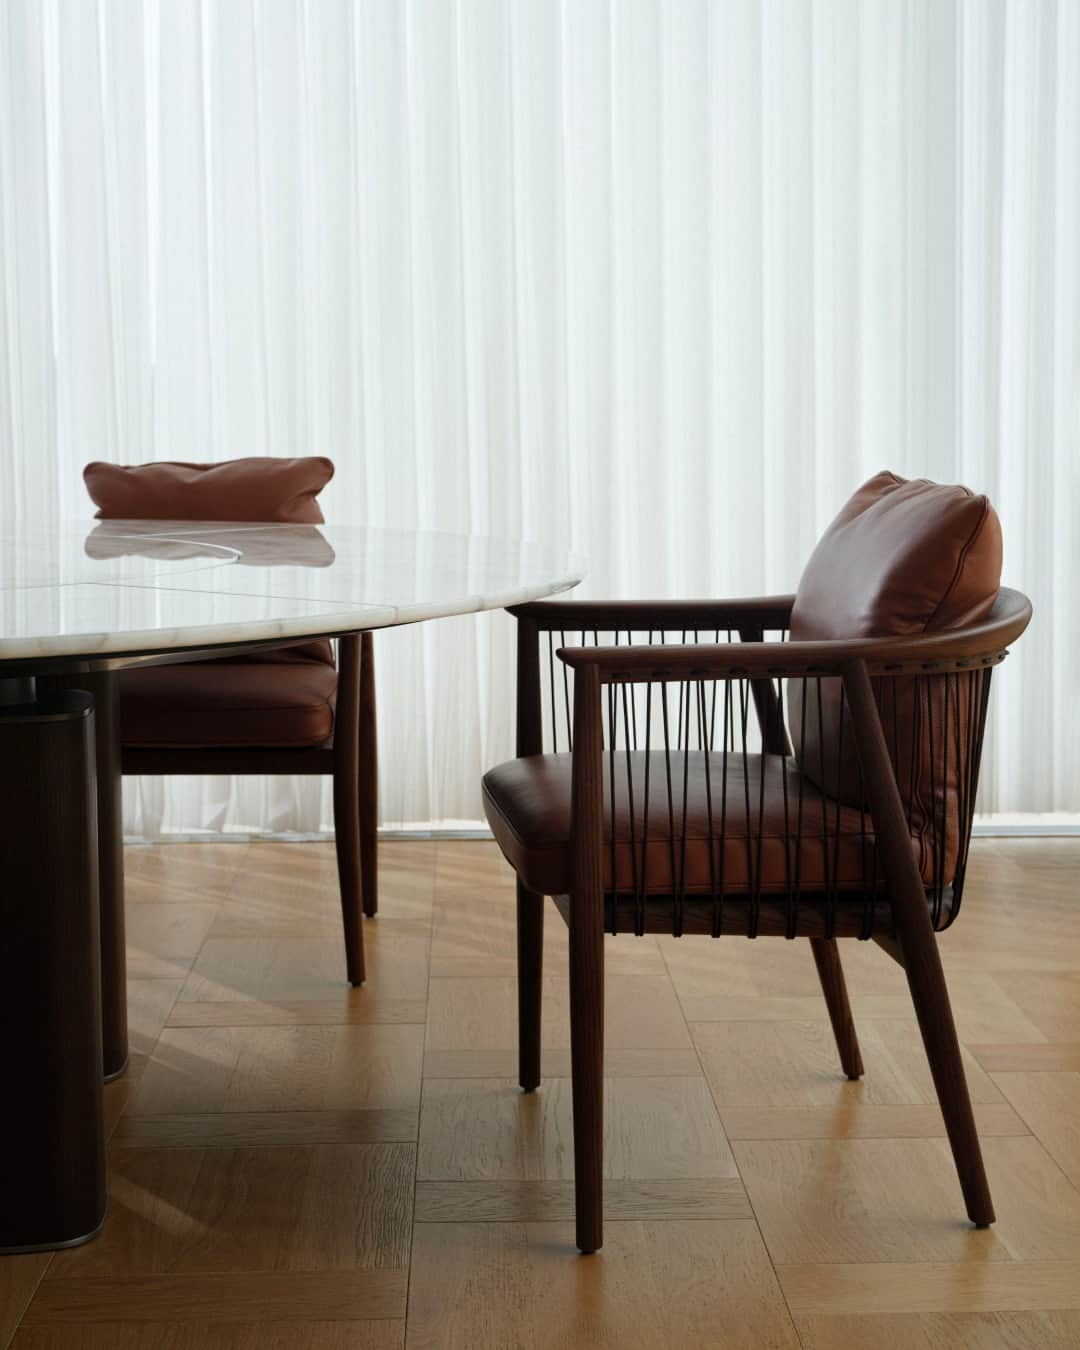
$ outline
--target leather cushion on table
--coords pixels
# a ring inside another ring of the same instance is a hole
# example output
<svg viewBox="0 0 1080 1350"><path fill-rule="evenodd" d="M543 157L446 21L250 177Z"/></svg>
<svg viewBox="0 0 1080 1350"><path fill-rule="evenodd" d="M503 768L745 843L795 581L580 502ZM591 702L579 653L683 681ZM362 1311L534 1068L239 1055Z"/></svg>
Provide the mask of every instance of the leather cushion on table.
<svg viewBox="0 0 1080 1350"><path fill-rule="evenodd" d="M83 473L85 485L98 510L98 518L185 521L232 521L323 524L324 518L316 498L333 476L335 466L327 457L311 456L298 458L252 457L206 464L166 461L129 466L97 461L87 465Z"/></svg>
<svg viewBox="0 0 1080 1350"><path fill-rule="evenodd" d="M298 458L252 457L210 464L163 461L127 466L98 461L87 464L83 471L84 483L101 519L157 519L173 521L223 521L308 524L325 522L316 496L334 475L334 463L326 457L311 456ZM316 661L333 666L334 656L330 641L320 639L266 653L228 658L231 662L269 664Z"/></svg>
<svg viewBox="0 0 1080 1350"><path fill-rule="evenodd" d="M118 673L120 740L124 746L171 748L278 747L318 746L327 742L332 735L337 679L335 669L317 661L264 664L217 661L123 670Z"/></svg>
<svg viewBox="0 0 1080 1350"><path fill-rule="evenodd" d="M801 576L789 623L792 641L916 635L967 626L987 617L999 592L1003 542L999 520L987 498L962 487L905 479L886 470L865 483L842 508L816 546ZM920 862L924 877L936 858L940 881L952 880L963 824L959 818L960 747L975 709L966 702L946 711L943 681L916 683L898 677L879 686L878 695L901 794L913 828L923 841ZM788 681L788 724L800 768L826 793L856 806L862 795L855 735L839 679L822 679L819 706L817 681ZM942 727L949 727L951 763L942 754ZM944 822L945 839L934 841L932 822Z"/></svg>
<svg viewBox="0 0 1080 1350"><path fill-rule="evenodd" d="M794 883L796 864L801 891L828 889L863 892L868 877L881 880L873 870L874 847L869 816L826 798L799 771L790 757L747 755L729 757L727 761L726 815L722 815L724 762L719 752L710 755L708 786L703 752L689 753L684 815L683 752L670 755L674 805L674 830L668 804L667 756L661 750L649 752L649 801L645 891L654 894L672 894L672 838L674 834L676 871L686 877L682 888L687 894L736 893L758 888L765 893L786 892ZM505 762L483 776L483 793L486 815L502 852L528 888L546 896L570 891L571 755L532 755ZM632 832L625 754L615 756L615 887L624 894L637 890L645 822L645 752L631 753L630 775L635 797ZM612 888L610 760L604 756L604 887ZM795 842L801 778L803 836ZM686 838L684 874L682 838Z"/></svg>

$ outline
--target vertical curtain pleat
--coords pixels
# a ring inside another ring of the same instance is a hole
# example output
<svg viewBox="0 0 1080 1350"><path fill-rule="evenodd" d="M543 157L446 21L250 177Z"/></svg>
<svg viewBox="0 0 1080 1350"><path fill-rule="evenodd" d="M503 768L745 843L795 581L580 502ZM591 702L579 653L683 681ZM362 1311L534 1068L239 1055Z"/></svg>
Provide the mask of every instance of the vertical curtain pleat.
<svg viewBox="0 0 1080 1350"><path fill-rule="evenodd" d="M323 500L329 518L403 529L470 531L565 542L588 557L590 595L713 595L789 589L823 525L856 483L884 465L988 490L1004 517L1007 579L1036 597L1037 622L999 678L980 807L990 811L1080 810L1080 746L1061 730L1073 720L1080 553L1080 6L1059 0L564 0L546 5L483 0L192 0L8 0L0 9L0 491L5 515L46 523L87 511L79 472L85 460L214 459L251 454L330 454L338 471ZM386 823L476 820L481 769L513 751L512 625L500 615L462 618L379 635L382 813ZM126 791L128 827L141 834L226 828L312 830L329 824L329 787L315 780L141 780Z"/></svg>

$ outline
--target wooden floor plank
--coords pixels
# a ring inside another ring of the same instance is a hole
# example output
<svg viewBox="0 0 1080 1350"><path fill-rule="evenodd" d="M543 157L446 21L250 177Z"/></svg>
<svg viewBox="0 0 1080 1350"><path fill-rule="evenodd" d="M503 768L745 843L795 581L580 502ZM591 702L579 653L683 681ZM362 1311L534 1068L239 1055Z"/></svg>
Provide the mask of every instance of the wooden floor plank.
<svg viewBox="0 0 1080 1350"><path fill-rule="evenodd" d="M407 1270L379 1269L346 1271L170 1274L110 1277L84 1277L46 1282L39 1290L24 1319L24 1326L63 1323L81 1327L91 1323L201 1322L307 1322L401 1319L406 1308Z"/></svg>
<svg viewBox="0 0 1080 1350"><path fill-rule="evenodd" d="M945 1137L945 1125L937 1104L915 1105L881 1105L842 1102L830 1107L732 1107L721 1110L721 1120L729 1139L815 1139ZM989 1103L975 1106L975 1119L980 1136L1021 1135L1030 1133L1029 1128L1012 1107L1004 1103Z"/></svg>
<svg viewBox="0 0 1080 1350"><path fill-rule="evenodd" d="M302 1144L264 1148L152 1150L113 1150L110 1159L109 1208L105 1230L95 1242L56 1254L43 1283L142 1276L401 1268L407 1266L415 1154L411 1144Z"/></svg>
<svg viewBox="0 0 1080 1350"><path fill-rule="evenodd" d="M523 1094L513 1079L427 1080L424 1086L418 1157L418 1179L455 1181L556 1180L573 1176L573 1140L570 1080L549 1078L536 1093ZM604 1175L615 1178L711 1178L736 1176L735 1162L705 1082L699 1077L606 1079Z"/></svg>
<svg viewBox="0 0 1080 1350"><path fill-rule="evenodd" d="M52 1252L0 1257L0 1350L5 1350L14 1334L22 1316L52 1259Z"/></svg>
<svg viewBox="0 0 1080 1350"><path fill-rule="evenodd" d="M858 1029L866 1073L860 1081L850 1083L842 1073L831 1028L827 1021L777 1022L694 1023L690 1029L718 1107L821 1107L860 1103L875 1105L932 1104L937 1098L915 1020L865 1022ZM964 1056L970 1093L975 1102L1001 1102L1001 1093L970 1055Z"/></svg>
<svg viewBox="0 0 1080 1350"><path fill-rule="evenodd" d="M1080 1312L1035 1312L940 1313L836 1316L807 1315L796 1317L796 1326L805 1350L851 1350L858 1347L876 1347L880 1350L1074 1350L1080 1343Z"/></svg>
<svg viewBox="0 0 1080 1350"><path fill-rule="evenodd" d="M1080 1188L1080 1073L1031 1072L994 1074L995 1082L1074 1185Z"/></svg>
<svg viewBox="0 0 1080 1350"><path fill-rule="evenodd" d="M555 1181L467 1182L417 1181L415 1222L566 1222L574 1218L574 1188L572 1180ZM604 1190L605 1215L609 1221L629 1221L705 1219L748 1219L753 1217L743 1184L737 1177L716 1179L606 1180Z"/></svg>
<svg viewBox="0 0 1080 1350"><path fill-rule="evenodd" d="M654 1350L659 1347L690 1346L702 1350L797 1350L798 1341L755 1224L749 1221L607 1223L603 1254L582 1260L575 1251L571 1223L417 1224L415 1231L406 1344L412 1350L446 1350L450 1347L514 1347L518 1350L544 1350L553 1345L589 1347L593 1350Z"/></svg>
<svg viewBox="0 0 1080 1350"><path fill-rule="evenodd" d="M402 1350L406 1325L403 1320L323 1321L253 1322L228 1324L197 1322L111 1322L79 1327L68 1324L27 1326L18 1334L12 1350Z"/></svg>
<svg viewBox="0 0 1080 1350"><path fill-rule="evenodd" d="M173 979L187 976L217 915L217 905L201 902L176 902L167 904L131 904L127 912L127 936L128 974L130 979Z"/></svg>
<svg viewBox="0 0 1080 1350"><path fill-rule="evenodd" d="M605 1077L701 1077L702 1066L694 1049L674 1050L605 1048ZM497 1078L516 1077L518 1070L518 1053L516 1049L499 1050L427 1050L424 1057L424 1078ZM542 1049L541 1068L543 1079L569 1077L571 1072L570 1049Z"/></svg>
<svg viewBox="0 0 1080 1350"><path fill-rule="evenodd" d="M1080 1195L1034 1137L983 1139L983 1150L998 1219L991 1229L975 1230L967 1221L948 1143L943 1139L737 1140L733 1147L742 1177L771 1256L777 1264L929 1261L991 1263L1001 1261L1080 1260Z"/></svg>
<svg viewBox="0 0 1080 1350"><path fill-rule="evenodd" d="M1068 1043L1024 1044L975 1044L970 1047L972 1053L984 1070L993 1073L999 1071L1032 1072L1047 1071L1080 1072L1080 1041ZM1080 1018L1076 1026L1080 1032Z"/></svg>
<svg viewBox="0 0 1080 1350"><path fill-rule="evenodd" d="M110 1140L114 1148L165 1148L254 1147L288 1144L343 1143L415 1141L418 1130L418 1112L412 1109L226 1112L185 1115L122 1116Z"/></svg>
<svg viewBox="0 0 1080 1350"><path fill-rule="evenodd" d="M411 1025L349 1024L345 1025L175 1028L164 1029L128 1109L134 1115L361 1109L415 1110L418 1106L422 1066L423 1028Z"/></svg>
<svg viewBox="0 0 1080 1350"><path fill-rule="evenodd" d="M806 1314L859 1314L1065 1310L1080 1310L1080 1260L1025 1262L1010 1261L945 1263L937 1262L851 1264L836 1263L777 1267L786 1300L795 1316Z"/></svg>
<svg viewBox="0 0 1080 1350"><path fill-rule="evenodd" d="M431 978L426 1050L431 1051L466 1051L517 1050L517 1008L516 981L508 976L477 979ZM690 1050L690 1037L677 999L666 975L611 976L605 982L605 1045L611 1049ZM543 1036L548 1049L567 1049L570 1043L568 981L565 974L543 980Z"/></svg>
<svg viewBox="0 0 1080 1350"><path fill-rule="evenodd" d="M376 1006L385 998L417 1004L426 1001L430 931L427 922L380 917L376 923L365 924L365 954L368 976L363 988L351 989L345 981L343 942L340 935L316 938L289 937L210 937L203 943L179 997L175 1011L182 1014L186 1004L225 1004L229 1003L292 1004L307 1001ZM375 1020L372 1009L367 1020Z"/></svg>

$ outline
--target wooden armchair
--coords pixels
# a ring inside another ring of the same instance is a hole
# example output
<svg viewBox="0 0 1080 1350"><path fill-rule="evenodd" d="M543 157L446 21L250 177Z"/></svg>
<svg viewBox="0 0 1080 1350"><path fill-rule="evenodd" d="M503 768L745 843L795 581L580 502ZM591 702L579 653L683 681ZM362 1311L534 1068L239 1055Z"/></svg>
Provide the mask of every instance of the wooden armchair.
<svg viewBox="0 0 1080 1350"><path fill-rule="evenodd" d="M968 492L883 474L861 488L818 544L794 598L664 603L542 602L518 606L518 757L484 776L484 802L495 837L518 875L520 1083L527 1092L539 1086L543 895L552 895L569 928L572 1062L578 1247L592 1253L602 1243L603 933L809 938L845 1074L854 1079L864 1072L837 946L838 938L873 939L906 973L970 1218L981 1227L994 1218L935 935L955 919L962 895L991 674L1031 618L1027 598L999 586L1001 535L990 504Z"/></svg>
<svg viewBox="0 0 1080 1350"><path fill-rule="evenodd" d="M339 637L336 654L327 639L242 656L120 671L115 706L124 774L332 774L336 847L348 981L357 986L366 978L361 912L372 917L377 912L377 748L374 661L370 632ZM128 467L94 462L83 474L101 519L265 522L308 526L326 551L329 547L314 527L324 519L315 498L334 472L329 459L313 457L298 459L254 458L203 465L162 462Z"/></svg>

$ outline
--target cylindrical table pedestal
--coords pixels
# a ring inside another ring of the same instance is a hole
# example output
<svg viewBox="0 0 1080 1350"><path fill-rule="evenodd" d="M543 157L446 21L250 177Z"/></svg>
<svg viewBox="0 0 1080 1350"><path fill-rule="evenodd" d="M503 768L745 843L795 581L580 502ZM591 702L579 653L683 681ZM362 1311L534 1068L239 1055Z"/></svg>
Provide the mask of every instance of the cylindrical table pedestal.
<svg viewBox="0 0 1080 1350"><path fill-rule="evenodd" d="M0 1253L74 1245L95 1235L105 1219L105 1191L96 793L93 699L86 693L65 690L22 704L14 681L0 681L0 745L0 1041L5 1089L0 1114Z"/></svg>
<svg viewBox="0 0 1080 1350"><path fill-rule="evenodd" d="M104 1074L106 1083L124 1074L128 1060L128 1047L121 768L119 737L116 723L117 675L112 671L54 676L38 681L39 690L81 689L93 695L94 705L98 827L99 892L101 943L101 988Z"/></svg>

